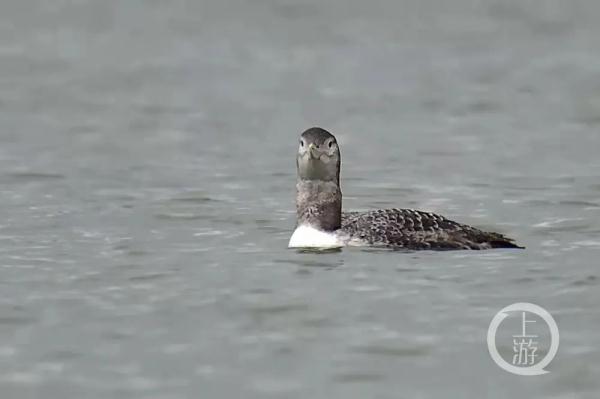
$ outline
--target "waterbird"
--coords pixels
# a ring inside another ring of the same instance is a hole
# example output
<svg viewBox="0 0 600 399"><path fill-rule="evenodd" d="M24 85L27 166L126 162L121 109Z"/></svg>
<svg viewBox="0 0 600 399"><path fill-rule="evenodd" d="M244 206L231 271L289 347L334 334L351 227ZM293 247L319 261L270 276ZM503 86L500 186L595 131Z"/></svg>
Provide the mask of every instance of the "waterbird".
<svg viewBox="0 0 600 399"><path fill-rule="evenodd" d="M304 131L300 136L297 155L296 212L297 224L288 244L289 248L314 248L323 249L350 246L365 246L412 250L452 250L469 249L476 250L498 248L524 248L517 245L514 240L496 232L488 232L450 220L440 215L419 210L394 208L373 210L362 212L342 212L342 193L340 187L341 154L338 142L333 134L320 127L313 127Z"/></svg>

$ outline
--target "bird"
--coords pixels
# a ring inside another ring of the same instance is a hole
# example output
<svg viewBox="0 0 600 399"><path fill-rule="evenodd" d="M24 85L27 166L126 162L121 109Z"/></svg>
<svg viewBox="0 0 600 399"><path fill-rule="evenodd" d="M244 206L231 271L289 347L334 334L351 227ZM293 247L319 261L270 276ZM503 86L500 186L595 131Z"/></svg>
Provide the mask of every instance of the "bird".
<svg viewBox="0 0 600 399"><path fill-rule="evenodd" d="M486 231L450 220L440 215L419 210L394 208L373 210L362 212L353 211L349 212L342 211L342 195L340 184L341 155L338 142L334 135L321 127L313 127L306 130L300 135L296 160L297 171L296 194L296 227L289 241L288 248L314 248L318 249L339 248L348 246L371 247L411 250L477 250L497 248L524 248L516 244L514 240L498 233Z"/></svg>

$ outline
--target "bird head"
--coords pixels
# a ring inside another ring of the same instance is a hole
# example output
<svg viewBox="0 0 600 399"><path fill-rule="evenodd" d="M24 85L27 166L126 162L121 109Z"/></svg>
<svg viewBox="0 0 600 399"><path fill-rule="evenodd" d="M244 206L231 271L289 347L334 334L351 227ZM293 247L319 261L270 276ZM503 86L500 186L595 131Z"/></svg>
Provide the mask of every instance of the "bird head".
<svg viewBox="0 0 600 399"><path fill-rule="evenodd" d="M321 128L313 127L303 132L300 137L297 158L297 168L299 180L311 180L332 181L339 184L339 178L341 158L339 149L336 138L332 134Z"/></svg>

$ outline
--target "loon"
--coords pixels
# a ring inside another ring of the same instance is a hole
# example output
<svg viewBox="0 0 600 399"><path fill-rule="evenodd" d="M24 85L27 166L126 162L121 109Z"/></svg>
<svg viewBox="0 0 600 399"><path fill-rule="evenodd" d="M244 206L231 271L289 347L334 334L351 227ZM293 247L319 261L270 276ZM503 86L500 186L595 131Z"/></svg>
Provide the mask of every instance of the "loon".
<svg viewBox="0 0 600 399"><path fill-rule="evenodd" d="M303 132L300 137L297 158L297 168L296 201L297 223L296 228L289 241L289 248L337 248L347 246L365 246L412 250L448 250L471 249L476 250L496 248L521 248L513 240L498 233L483 231L473 227L452 221L440 215L416 210L395 208L362 212L342 212L342 193L340 187L340 173L341 159L340 150L336 139L330 132L318 127L313 127Z"/></svg>

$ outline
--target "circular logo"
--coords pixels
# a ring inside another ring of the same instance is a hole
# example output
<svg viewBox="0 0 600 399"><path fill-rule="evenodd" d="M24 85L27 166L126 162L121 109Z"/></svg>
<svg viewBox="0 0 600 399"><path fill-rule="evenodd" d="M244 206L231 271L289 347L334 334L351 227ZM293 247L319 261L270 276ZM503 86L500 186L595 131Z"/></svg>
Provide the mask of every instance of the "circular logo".
<svg viewBox="0 0 600 399"><path fill-rule="evenodd" d="M487 344L490 355L496 364L503 369L514 374L526 376L541 375L549 372L544 369L553 359L558 351L559 343L559 332L558 327L554 319L549 312L537 305L530 303L515 303L500 310L494 317L489 326L487 336ZM496 344L496 334L501 323L509 316L508 312L520 312L522 317L521 324L521 334L513 335L513 352L512 364L505 360L498 351ZM528 324L536 323L531 318L531 315L535 315L542 319L548 327L550 334L551 342L548 350L544 357L540 360L536 361L539 342L535 340L540 337L535 334L527 333ZM530 320L526 319L530 314Z"/></svg>

